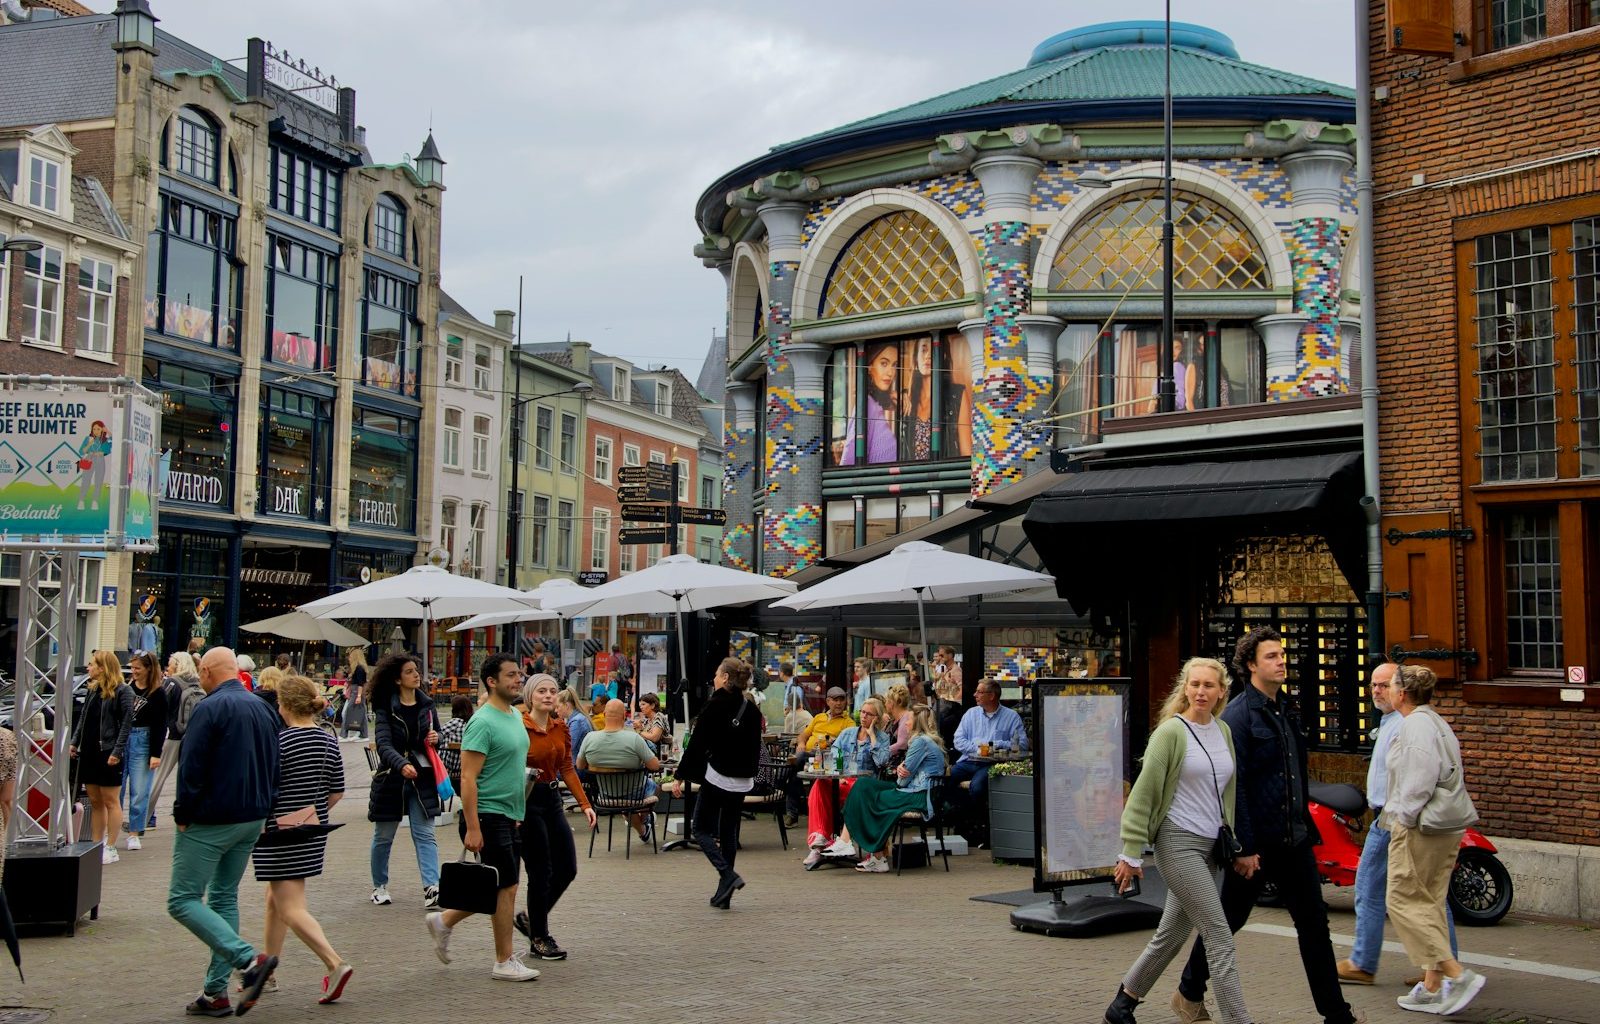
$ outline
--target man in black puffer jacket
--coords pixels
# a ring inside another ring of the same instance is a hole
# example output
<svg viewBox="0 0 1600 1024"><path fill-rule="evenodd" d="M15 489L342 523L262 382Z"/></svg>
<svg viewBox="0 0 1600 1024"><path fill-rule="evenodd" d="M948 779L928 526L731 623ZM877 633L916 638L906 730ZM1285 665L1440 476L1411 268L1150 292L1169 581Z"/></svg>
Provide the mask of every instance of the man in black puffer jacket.
<svg viewBox="0 0 1600 1024"><path fill-rule="evenodd" d="M714 682L715 690L694 724L693 734L677 768L673 795L681 797L684 779L699 784L692 825L693 837L719 875L719 885L709 904L720 909L730 909L732 893L746 885L734 869L744 797L752 789L759 766L763 723L762 712L743 696L751 680L751 667L740 659L726 658L719 665Z"/></svg>
<svg viewBox="0 0 1600 1024"><path fill-rule="evenodd" d="M1274 884L1295 925L1304 970L1316 1007L1326 1024L1348 1024L1365 1019L1342 998L1313 848L1320 841L1307 809L1308 751L1297 710L1282 690L1288 674L1281 636L1268 627L1257 627L1237 643L1233 668L1247 682L1242 695L1229 701L1221 716L1234 740L1238 777L1236 816L1237 836L1244 853L1225 874L1221 897L1227 921L1235 933L1244 925L1266 881ZM1183 1024L1202 1018L1204 994L1209 975L1203 942L1197 939L1172 1005Z"/></svg>

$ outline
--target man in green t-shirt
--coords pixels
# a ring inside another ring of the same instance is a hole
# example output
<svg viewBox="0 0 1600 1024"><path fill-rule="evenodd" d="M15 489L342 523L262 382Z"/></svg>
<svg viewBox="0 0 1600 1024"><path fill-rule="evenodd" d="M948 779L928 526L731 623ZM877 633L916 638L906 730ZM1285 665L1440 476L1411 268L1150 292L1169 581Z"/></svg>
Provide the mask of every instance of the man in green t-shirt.
<svg viewBox="0 0 1600 1024"><path fill-rule="evenodd" d="M626 726L626 707L621 700L612 699L604 707L604 729L589 733L584 739L576 760L578 770L587 771L597 768L603 769L659 771L661 766L659 759L640 734ZM645 842L650 842L652 811L628 815L630 823ZM657 787L653 780L646 778L644 788L637 798L645 799L655 795Z"/></svg>
<svg viewBox="0 0 1600 1024"><path fill-rule="evenodd" d="M460 825L464 846L481 854L482 862L498 870L500 886L492 923L497 958L491 976L498 981L532 981L540 974L513 956L512 933L520 865L519 825L525 810L525 767L530 740L520 715L511 707L521 690L523 674L514 655L499 653L486 657L480 674L489 699L470 719L461 741L462 813ZM448 947L452 929L472 914L455 910L426 915L426 923L438 957L444 964L451 961Z"/></svg>

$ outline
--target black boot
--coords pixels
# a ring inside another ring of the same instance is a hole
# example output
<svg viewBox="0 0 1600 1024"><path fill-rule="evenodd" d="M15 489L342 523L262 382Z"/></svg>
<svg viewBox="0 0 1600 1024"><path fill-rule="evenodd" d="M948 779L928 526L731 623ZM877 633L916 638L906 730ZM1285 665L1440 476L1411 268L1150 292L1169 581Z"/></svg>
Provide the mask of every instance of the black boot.
<svg viewBox="0 0 1600 1024"><path fill-rule="evenodd" d="M1106 1024L1136 1024L1134 1009L1140 1001L1129 995L1120 986L1117 995L1105 1012L1104 1017Z"/></svg>
<svg viewBox="0 0 1600 1024"><path fill-rule="evenodd" d="M720 909L730 909L732 893L744 887L744 880L736 873L730 870L722 878L718 888L710 901L711 906Z"/></svg>

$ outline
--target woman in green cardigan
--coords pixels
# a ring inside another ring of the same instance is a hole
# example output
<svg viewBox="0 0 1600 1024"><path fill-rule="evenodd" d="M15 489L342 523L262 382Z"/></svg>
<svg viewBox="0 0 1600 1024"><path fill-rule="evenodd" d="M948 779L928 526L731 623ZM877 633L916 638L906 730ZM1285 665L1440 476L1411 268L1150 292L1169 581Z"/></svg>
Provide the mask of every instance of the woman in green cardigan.
<svg viewBox="0 0 1600 1024"><path fill-rule="evenodd" d="M1236 962L1233 935L1223 912L1216 868L1254 869L1247 858L1228 865L1214 864L1216 840L1224 823L1233 827L1235 810L1235 762L1232 737L1219 715L1227 699L1228 682L1223 664L1210 658L1193 658L1185 663L1146 747L1142 768L1127 800L1121 823L1123 850L1113 872L1119 892L1143 873L1141 856L1150 845L1169 891L1159 926L1141 955L1125 976L1116 997L1105 1013L1106 1024L1135 1024L1134 1009L1198 928L1203 937L1223 1024L1250 1024ZM1175 993L1172 1008L1180 1019L1195 1020L1204 1008Z"/></svg>

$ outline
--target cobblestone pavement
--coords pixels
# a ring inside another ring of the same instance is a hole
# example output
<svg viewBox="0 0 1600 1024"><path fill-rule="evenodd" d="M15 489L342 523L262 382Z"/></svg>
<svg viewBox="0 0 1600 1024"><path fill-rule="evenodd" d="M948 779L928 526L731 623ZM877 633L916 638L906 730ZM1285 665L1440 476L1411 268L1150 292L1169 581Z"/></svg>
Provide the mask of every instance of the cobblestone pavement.
<svg viewBox="0 0 1600 1024"><path fill-rule="evenodd" d="M436 962L425 930L416 865L405 829L397 836L391 868L394 906L369 903L366 764L356 744L344 745L353 788L334 816L348 824L330 839L328 871L309 885L311 903L334 945L358 970L341 1004L317 1007L322 965L290 936L279 974L282 987L251 1012L255 1021L513 1021L532 1017L578 1024L607 1021L830 1022L1096 1022L1147 935L1131 934L1088 940L1053 939L1012 930L1006 905L970 901L969 896L1029 888L1032 869L991 863L986 854L952 858L949 875L938 867L870 877L843 870L801 871L802 849L781 850L771 817L746 823L739 869L749 882L727 913L706 906L715 878L698 851L606 853L603 835L591 860L580 842L578 880L554 913L551 929L572 955L565 963L538 964L544 975L531 985L500 985L488 978L493 953L487 921L469 921L456 930L451 966ZM0 962L0 1007L49 1007L53 1020L124 1024L176 1020L199 987L205 959L200 943L167 917L165 903L173 831L164 805L162 827L149 835L144 848L107 867L100 919L81 926L76 937L42 935L24 940L26 986ZM1600 1023L1600 934L1586 928L1511 918L1494 929L1462 929L1463 952L1509 958L1526 969L1484 965L1490 984L1462 1021ZM1262 909L1239 939L1247 999L1258 1024L1316 1021L1283 912ZM1348 999L1374 1022L1408 1017L1394 1005L1406 965L1399 953L1386 953L1377 987L1346 989ZM261 933L262 887L247 877L241 895L247 937ZM1175 967L1140 1014L1145 1024L1165 1024ZM1354 927L1348 895L1329 890L1334 933L1348 935ZM454 829L439 829L443 855L455 855Z"/></svg>

